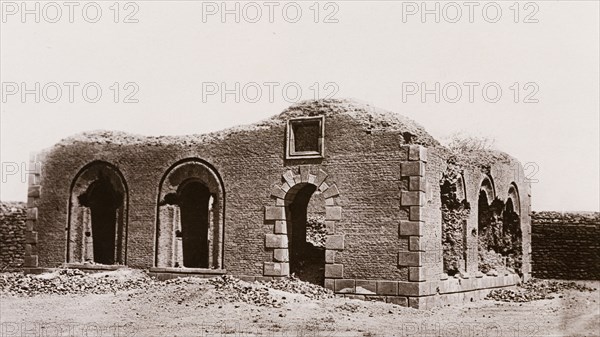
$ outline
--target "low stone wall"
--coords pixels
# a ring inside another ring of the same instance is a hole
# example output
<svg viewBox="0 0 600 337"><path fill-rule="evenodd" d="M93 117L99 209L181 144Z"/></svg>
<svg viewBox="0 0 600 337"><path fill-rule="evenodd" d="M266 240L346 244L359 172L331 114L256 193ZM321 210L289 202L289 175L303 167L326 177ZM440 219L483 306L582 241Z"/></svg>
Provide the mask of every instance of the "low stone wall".
<svg viewBox="0 0 600 337"><path fill-rule="evenodd" d="M600 212L577 212L571 213L549 212L533 212L532 217L532 276L540 278L600 280Z"/></svg>
<svg viewBox="0 0 600 337"><path fill-rule="evenodd" d="M26 204L18 202L2 202L0 205L1 209L0 214L0 271L5 271L14 270L22 266L24 261L26 214Z"/></svg>

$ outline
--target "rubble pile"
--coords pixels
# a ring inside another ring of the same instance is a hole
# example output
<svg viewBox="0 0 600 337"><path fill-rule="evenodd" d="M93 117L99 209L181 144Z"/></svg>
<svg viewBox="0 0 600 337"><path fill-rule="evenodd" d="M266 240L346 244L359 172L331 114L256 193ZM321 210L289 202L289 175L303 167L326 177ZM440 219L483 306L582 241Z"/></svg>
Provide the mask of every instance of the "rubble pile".
<svg viewBox="0 0 600 337"><path fill-rule="evenodd" d="M0 274L0 293L21 296L30 296L42 294L56 294L60 295L73 294L98 294L113 293L126 290L147 288L153 285L156 281L142 273L126 272L129 274L117 273L87 274L76 269L63 269L50 273L36 275L17 273L4 273Z"/></svg>
<svg viewBox="0 0 600 337"><path fill-rule="evenodd" d="M266 286L266 287L291 293L302 294L311 299L322 299L333 298L334 296L333 292L330 290L317 285L300 280L296 277L292 275L288 277L278 279L271 281L266 281L260 282Z"/></svg>
<svg viewBox="0 0 600 337"><path fill-rule="evenodd" d="M527 302L544 299L554 299L553 293L554 294L568 290L575 290L583 292L588 291L595 291L596 289L572 282L556 281L552 281L533 279L519 286L517 290L505 289L500 289L492 290L486 297L486 299L507 302Z"/></svg>
<svg viewBox="0 0 600 337"><path fill-rule="evenodd" d="M307 215L306 228L306 242L311 244L315 247L325 247L326 238L328 233L326 228L325 221L325 216L318 214L320 215Z"/></svg>
<svg viewBox="0 0 600 337"><path fill-rule="evenodd" d="M285 298L279 299L272 296L267 288L258 284L253 284L245 282L228 275L210 279L207 281L215 287L216 295L216 300L222 300L228 302L243 302L260 306L277 308L281 307L284 302Z"/></svg>
<svg viewBox="0 0 600 337"><path fill-rule="evenodd" d="M32 296L44 294L66 295L73 294L98 294L115 293L119 291L138 290L154 291L169 286L175 287L178 292L193 292L198 289L214 288L210 301L235 302L242 302L252 304L257 306L279 308L286 302L286 297L272 292L271 290L277 290L297 294L301 294L311 299L323 299L335 297L333 293L329 290L307 282L302 281L293 276L270 281L246 282L228 275L207 279L193 277L177 278L161 281L155 279L140 271L128 269L99 273L89 274L77 269L60 269L53 272L37 275L18 273L0 273L0 294L16 296ZM200 288L192 286L200 284Z"/></svg>

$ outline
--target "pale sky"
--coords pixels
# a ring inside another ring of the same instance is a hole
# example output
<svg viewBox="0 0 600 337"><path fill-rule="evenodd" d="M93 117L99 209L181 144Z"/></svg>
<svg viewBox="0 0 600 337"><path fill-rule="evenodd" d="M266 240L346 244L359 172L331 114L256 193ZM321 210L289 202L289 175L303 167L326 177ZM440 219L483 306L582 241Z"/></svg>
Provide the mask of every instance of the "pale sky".
<svg viewBox="0 0 600 337"><path fill-rule="evenodd" d="M32 12L39 3L39 24L33 14L22 15L21 2L2 1L2 22L0 27L1 137L2 182L0 200L26 200L26 183L14 169L27 162L29 152L48 147L63 138L86 130L107 129L150 135L172 135L210 132L239 124L249 124L279 113L294 101L295 88L301 88L303 100L313 98L318 87L320 97L355 98L415 119L439 140L455 132L494 138L496 147L531 165L528 174L539 182L532 184L533 210L599 210L600 142L599 1L518 2L481 2L473 8L472 22L465 2L457 2L462 16L448 2L426 2L432 13L438 3L441 22L435 22L435 13L421 17L420 2L364 1L300 2L286 3L239 2L239 24L233 13L221 18L220 2L162 1L135 1L114 7L114 1L96 1L82 14L83 4L74 8L71 24L68 7L57 1L62 17L49 2L26 2ZM440 103L430 93L422 100L419 93L408 95L416 83L432 91L439 82ZM231 93L222 100L218 83L232 90L240 83L239 103ZM95 86L103 90L96 103L85 102L95 97ZM134 103L123 103L126 95L136 90ZM476 82L471 103L467 82ZM35 102L35 82L39 83L40 103ZM503 91L496 102L492 102L497 86ZM73 102L69 102L69 85L74 88ZM88 82L87 97L80 90ZM463 95L455 100L457 85ZM234 9L236 2L228 1L228 9ZM262 16L257 18L256 9L261 8ZM22 97L23 88L32 92ZM268 86L273 88L271 103ZM487 84L487 97L481 90ZM57 86L63 93L56 97ZM95 19L97 7L102 13ZM303 11L296 17L297 7ZM118 91L118 103L113 102Z"/></svg>

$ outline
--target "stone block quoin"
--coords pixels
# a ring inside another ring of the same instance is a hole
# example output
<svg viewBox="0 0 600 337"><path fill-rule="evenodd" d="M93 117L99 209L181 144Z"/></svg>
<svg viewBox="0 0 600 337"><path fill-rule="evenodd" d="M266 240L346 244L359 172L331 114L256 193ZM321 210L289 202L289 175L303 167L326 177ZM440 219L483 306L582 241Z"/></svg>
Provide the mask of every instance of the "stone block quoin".
<svg viewBox="0 0 600 337"><path fill-rule="evenodd" d="M425 174L427 158L427 148L420 145L402 145L403 149L408 152L408 160L400 163L400 173L401 179L407 182L408 190L402 190L400 199L401 207L406 210L409 215L408 220L401 220L398 227L399 237L405 239L409 242L408 251L400 251L398 254L398 267L403 268L408 267L409 275L409 281L420 282L425 281L423 262L423 239L425 222L423 208L426 202L426 185Z"/></svg>
<svg viewBox="0 0 600 337"><path fill-rule="evenodd" d="M38 266L38 257L37 252L38 234L35 230L37 226L38 214L37 204L42 192L40 183L41 169L41 165L35 153L31 153L29 160L28 184L27 212L25 234L25 246L24 267L29 268L34 268Z"/></svg>

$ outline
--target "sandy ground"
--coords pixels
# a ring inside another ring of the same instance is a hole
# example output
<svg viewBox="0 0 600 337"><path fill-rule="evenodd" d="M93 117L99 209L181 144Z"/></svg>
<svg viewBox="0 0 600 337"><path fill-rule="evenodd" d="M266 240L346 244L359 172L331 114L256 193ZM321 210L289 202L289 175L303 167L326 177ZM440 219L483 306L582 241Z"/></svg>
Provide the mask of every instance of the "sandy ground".
<svg viewBox="0 0 600 337"><path fill-rule="evenodd" d="M33 297L17 297L2 295L0 299L1 336L253 336L511 336L600 336L600 291L584 292L569 290L550 299L524 303L508 303L485 300L458 306L437 308L429 311L422 311L384 303L342 299L312 300L301 295L275 291L271 293L287 302L280 308L260 307L244 303L219 303L213 290L204 284L170 284L159 290L135 290L114 294L92 295L40 295ZM582 282L589 286L600 289L600 282Z"/></svg>

